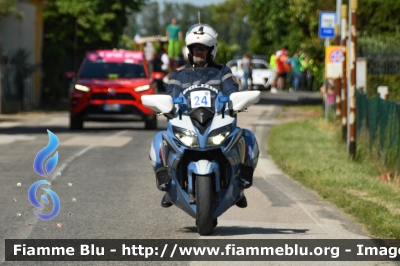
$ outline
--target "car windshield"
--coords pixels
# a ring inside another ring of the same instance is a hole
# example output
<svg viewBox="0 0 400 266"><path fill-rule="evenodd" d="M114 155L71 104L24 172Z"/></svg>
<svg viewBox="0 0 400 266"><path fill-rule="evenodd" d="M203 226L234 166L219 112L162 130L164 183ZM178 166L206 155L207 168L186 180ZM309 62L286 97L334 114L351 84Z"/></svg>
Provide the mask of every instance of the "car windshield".
<svg viewBox="0 0 400 266"><path fill-rule="evenodd" d="M145 78L146 76L145 71L142 64L122 63L115 63L93 62L88 61L84 66L82 73L81 72L80 78L97 78L101 79L116 78Z"/></svg>

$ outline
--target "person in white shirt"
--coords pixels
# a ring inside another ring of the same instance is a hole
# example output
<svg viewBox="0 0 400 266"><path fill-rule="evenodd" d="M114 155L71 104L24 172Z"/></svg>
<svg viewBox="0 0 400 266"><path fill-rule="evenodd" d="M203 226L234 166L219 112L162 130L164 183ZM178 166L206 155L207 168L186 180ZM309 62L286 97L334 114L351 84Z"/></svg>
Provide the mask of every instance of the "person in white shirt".
<svg viewBox="0 0 400 266"><path fill-rule="evenodd" d="M161 57L161 59L162 63L163 63L161 67L164 72L168 72L169 68L169 58L166 52L164 50L164 52Z"/></svg>

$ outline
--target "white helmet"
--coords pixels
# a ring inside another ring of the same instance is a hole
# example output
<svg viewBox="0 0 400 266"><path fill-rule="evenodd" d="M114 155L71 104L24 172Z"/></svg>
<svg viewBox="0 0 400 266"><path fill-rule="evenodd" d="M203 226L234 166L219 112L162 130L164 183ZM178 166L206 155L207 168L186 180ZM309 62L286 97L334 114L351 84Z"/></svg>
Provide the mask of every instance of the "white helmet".
<svg viewBox="0 0 400 266"><path fill-rule="evenodd" d="M217 39L218 35L216 31L210 26L206 24L196 24L191 26L189 30L187 31L185 41L189 52L188 57L192 64L193 54L191 48L192 45L197 44L201 44L206 46L210 48L210 52L206 58L212 60L215 58L217 51Z"/></svg>

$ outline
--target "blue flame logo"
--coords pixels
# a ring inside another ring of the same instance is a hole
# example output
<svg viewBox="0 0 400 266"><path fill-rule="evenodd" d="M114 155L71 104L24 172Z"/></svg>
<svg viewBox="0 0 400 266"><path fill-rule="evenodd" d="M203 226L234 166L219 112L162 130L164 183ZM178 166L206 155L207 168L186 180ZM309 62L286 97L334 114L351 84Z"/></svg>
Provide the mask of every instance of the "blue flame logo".
<svg viewBox="0 0 400 266"><path fill-rule="evenodd" d="M58 152L57 152L45 163L45 167L43 167L46 158L55 151L59 144L59 141L57 137L51 131L47 130L49 137L49 142L47 146L38 152L34 160L33 169L34 167L35 172L43 177L47 177L54 169L57 164L58 160Z"/></svg>
<svg viewBox="0 0 400 266"><path fill-rule="evenodd" d="M43 177L48 177L57 165L58 159L58 151L50 158L46 162L46 158L50 156L57 148L59 144L59 141L55 134L48 130L47 130L49 137L49 142L47 146L38 152L34 160L33 167L36 173ZM50 189L46 188L41 188L50 195L51 199L53 202L53 211L49 214L42 214L36 211L34 211L38 218L45 220L49 220L55 217L59 213L60 209L60 201L58 196L55 192ZM32 205L35 207L42 209L44 208L39 202L36 197L37 188L41 185L52 185L46 180L40 180L31 185L28 191L28 198ZM49 200L45 195L41 195L41 199L45 204L49 204Z"/></svg>

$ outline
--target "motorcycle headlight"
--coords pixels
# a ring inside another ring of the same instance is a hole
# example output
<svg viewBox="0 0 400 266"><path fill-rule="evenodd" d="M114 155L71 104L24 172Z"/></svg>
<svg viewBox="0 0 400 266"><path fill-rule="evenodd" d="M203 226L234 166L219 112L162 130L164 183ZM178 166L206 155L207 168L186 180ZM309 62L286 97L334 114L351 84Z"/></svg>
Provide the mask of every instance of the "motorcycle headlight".
<svg viewBox="0 0 400 266"><path fill-rule="evenodd" d="M78 84L75 84L74 88L77 90L86 92L90 91L90 87Z"/></svg>
<svg viewBox="0 0 400 266"><path fill-rule="evenodd" d="M193 131L177 127L173 127L174 134L176 138L186 146L194 148L199 147L199 144L197 136Z"/></svg>
<svg viewBox="0 0 400 266"><path fill-rule="evenodd" d="M216 146L222 144L224 140L228 137L232 130L232 126L230 125L229 125L213 130L208 136L206 145L209 147L210 146Z"/></svg>
<svg viewBox="0 0 400 266"><path fill-rule="evenodd" d="M143 86L139 86L133 89L137 92L140 92L145 91L150 89L150 85L145 85Z"/></svg>

